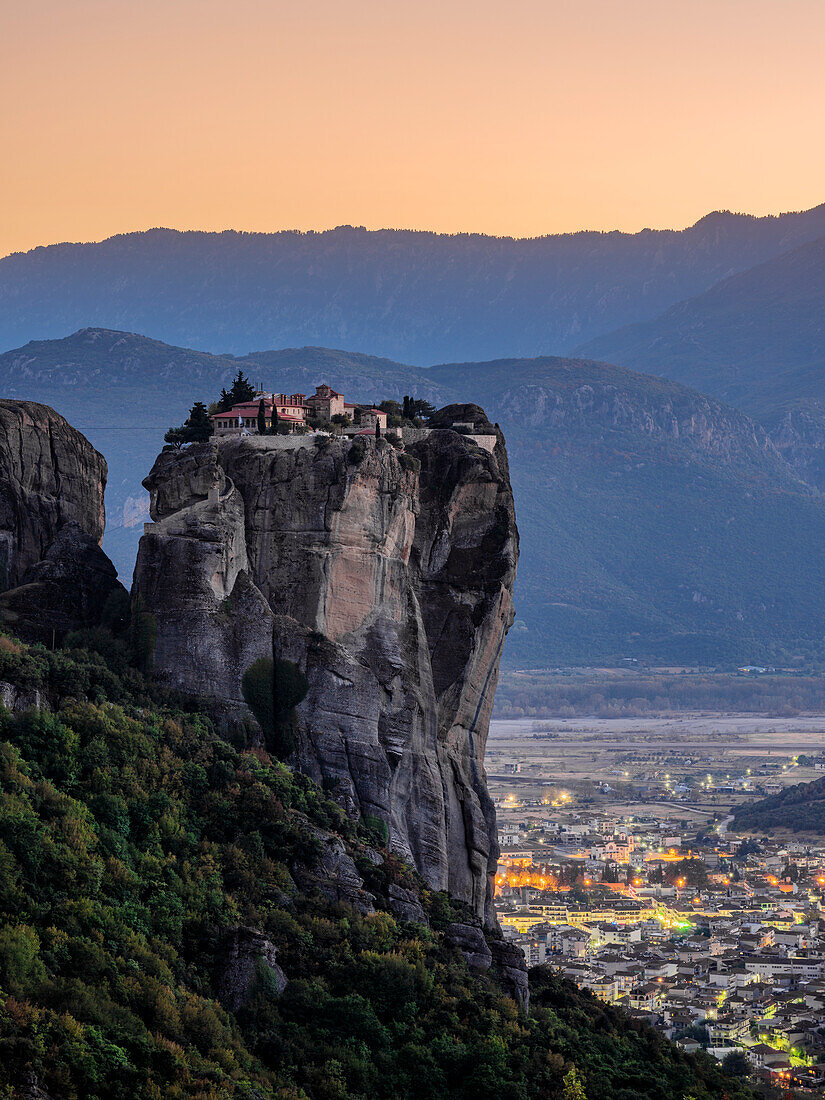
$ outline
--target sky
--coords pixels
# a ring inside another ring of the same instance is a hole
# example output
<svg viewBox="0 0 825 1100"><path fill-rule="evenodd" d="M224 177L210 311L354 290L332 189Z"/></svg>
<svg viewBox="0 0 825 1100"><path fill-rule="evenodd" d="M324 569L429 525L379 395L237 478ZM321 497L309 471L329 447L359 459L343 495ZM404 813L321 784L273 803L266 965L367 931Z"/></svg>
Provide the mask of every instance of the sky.
<svg viewBox="0 0 825 1100"><path fill-rule="evenodd" d="M0 2L0 255L54 242L88 240L156 226L218 230L324 229L344 224L531 236L589 228L684 227L715 208L762 214L808 208L825 201L825 81L822 77L824 0L291 0L6 0Z"/></svg>

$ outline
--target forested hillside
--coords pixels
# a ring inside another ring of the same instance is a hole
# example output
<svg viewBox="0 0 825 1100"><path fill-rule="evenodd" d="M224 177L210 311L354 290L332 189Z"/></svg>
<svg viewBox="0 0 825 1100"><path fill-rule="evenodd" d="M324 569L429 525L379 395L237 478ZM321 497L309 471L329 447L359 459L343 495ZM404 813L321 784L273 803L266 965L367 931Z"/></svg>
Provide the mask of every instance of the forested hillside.
<svg viewBox="0 0 825 1100"><path fill-rule="evenodd" d="M789 829L795 832L807 832L825 835L825 778L811 782L794 785L773 796L741 806L735 812L735 825L738 829L768 833L779 828Z"/></svg>
<svg viewBox="0 0 825 1100"><path fill-rule="evenodd" d="M161 695L130 663L140 651L138 630L128 644L97 629L54 653L0 636L0 684L10 711L0 706L0 1096L84 1100L151 1098L365 1100L382 1097L542 1100L585 1096L592 1100L743 1100L750 1093L707 1056L689 1057L648 1029L542 969L531 973L531 1014L522 1014L492 971L471 970L451 941L450 924L467 916L444 895L429 892L408 865L384 850L380 822L348 820L329 795L264 752L223 738L206 715Z"/></svg>

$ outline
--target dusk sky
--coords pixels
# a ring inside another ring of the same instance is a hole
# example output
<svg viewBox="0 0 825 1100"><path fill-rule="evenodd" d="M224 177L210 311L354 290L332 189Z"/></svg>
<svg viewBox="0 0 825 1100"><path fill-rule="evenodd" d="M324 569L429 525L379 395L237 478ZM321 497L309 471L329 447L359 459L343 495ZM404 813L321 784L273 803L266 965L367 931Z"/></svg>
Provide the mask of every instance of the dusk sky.
<svg viewBox="0 0 825 1100"><path fill-rule="evenodd" d="M825 3L820 0L305 0L139 0L30 0L5 7L0 17L1 165L0 180L0 254L64 240L89 240L149 227L262 230L328 228L343 223L529 236L586 228L683 227L716 208L764 214L809 207L825 201L824 84Z"/></svg>

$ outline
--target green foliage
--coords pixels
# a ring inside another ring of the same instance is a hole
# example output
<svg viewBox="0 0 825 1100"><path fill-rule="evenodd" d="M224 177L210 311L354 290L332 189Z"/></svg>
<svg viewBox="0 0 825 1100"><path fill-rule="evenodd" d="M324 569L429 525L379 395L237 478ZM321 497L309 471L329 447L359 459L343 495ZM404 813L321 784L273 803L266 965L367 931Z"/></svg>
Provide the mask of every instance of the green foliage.
<svg viewBox="0 0 825 1100"><path fill-rule="evenodd" d="M722 1066L726 1073L736 1077L746 1079L750 1077L752 1068L747 1058L743 1052L739 1050L735 1050L726 1055L722 1061Z"/></svg>
<svg viewBox="0 0 825 1100"><path fill-rule="evenodd" d="M360 465L363 461L366 455L366 444L363 438L355 438L351 444L347 453L347 462L353 465Z"/></svg>
<svg viewBox="0 0 825 1100"><path fill-rule="evenodd" d="M387 422L388 428L394 428L402 426L403 422L403 416L402 407L400 403L394 400L385 400L375 406L387 414Z"/></svg>
<svg viewBox="0 0 825 1100"><path fill-rule="evenodd" d="M463 915L446 894L429 892L412 868L388 851L377 866L364 849L371 823L357 827L312 782L261 751L240 751L219 737L207 717L152 700L136 672L119 677L96 655L80 649L52 654L7 640L0 648L11 681L20 687L18 671L52 693L54 710L12 715L0 709L0 1096L15 1096L31 1074L48 1094L68 1100L393 1100L560 1099L567 1097L680 1100L688 1090L699 1100L744 1100L748 1091L709 1059L690 1058L646 1027L573 988L546 967L533 973L533 1011L525 1018L489 975L472 972L438 930ZM246 1005L233 1016L217 1000L228 932L240 925L260 930L272 944L289 982L279 997L271 970L259 963ZM315 888L320 829L335 832L357 864L377 907L366 913L330 900ZM432 926L406 925L387 910L391 884L416 891Z"/></svg>
<svg viewBox="0 0 825 1100"><path fill-rule="evenodd" d="M403 452L398 455L398 460L400 465L405 471L415 473L420 472L420 461L413 456L406 453L407 452Z"/></svg>
<svg viewBox="0 0 825 1100"><path fill-rule="evenodd" d="M257 418L257 429L259 434L262 435L266 434L267 429L266 422L266 415L265 404L263 400L260 400L258 405ZM277 424L277 411L273 409L273 419L275 424Z"/></svg>
<svg viewBox="0 0 825 1100"><path fill-rule="evenodd" d="M825 835L825 778L810 782L789 786L779 794L738 807L734 811L734 828L768 834L774 829L783 828L798 832L808 832ZM754 843L753 848L740 848L746 855L748 851L760 849Z"/></svg>
<svg viewBox="0 0 825 1100"><path fill-rule="evenodd" d="M273 682L273 663L271 658L259 658L244 672L242 679L242 690L244 699L263 730L267 749L280 759L286 759L294 749L293 725L294 721L294 709L306 696L309 686L305 674L293 663L279 658L275 665L275 677Z"/></svg>
<svg viewBox="0 0 825 1100"><path fill-rule="evenodd" d="M417 399L405 394L402 404L402 417L404 420L413 421L421 418L425 419L434 414L436 410L432 404L422 399Z"/></svg>
<svg viewBox="0 0 825 1100"><path fill-rule="evenodd" d="M563 1082L563 1100L587 1100L585 1089L579 1078L576 1068L573 1066L565 1076Z"/></svg>
<svg viewBox="0 0 825 1100"><path fill-rule="evenodd" d="M746 863L748 855L753 854L761 854L762 850L761 846L754 840L745 840L739 845L733 858L738 862Z"/></svg>
<svg viewBox="0 0 825 1100"><path fill-rule="evenodd" d="M752 1095L746 1087L721 1072L716 1061L706 1054L688 1055L638 1021L582 992L571 993L570 985L548 966L531 970L531 1017L533 1026L556 1057L575 1067L590 1100L612 1097L620 1100L662 1100L669 1096L681 1098L690 1092L696 1098L712 1097L716 1100L725 1095L731 1100Z"/></svg>
<svg viewBox="0 0 825 1100"><path fill-rule="evenodd" d="M706 1048L710 1043L710 1036L706 1026L699 1024L694 1024L690 1026L679 1030L674 1037L676 1039L692 1039L699 1043Z"/></svg>
<svg viewBox="0 0 825 1100"><path fill-rule="evenodd" d="M701 889L708 885L708 875L706 867L703 861L699 859L685 858L675 863L666 865L665 880L670 885L681 883L688 886L694 886Z"/></svg>
<svg viewBox="0 0 825 1100"><path fill-rule="evenodd" d="M254 400L255 391L247 376L243 375L243 371L239 368L237 375L234 379L229 391L222 389L217 408L218 412L225 412L230 410L236 405Z"/></svg>
<svg viewBox="0 0 825 1100"><path fill-rule="evenodd" d="M206 407L204 403L199 401L193 405L185 422L179 427L169 429L164 436L164 441L178 447L188 443L207 441L213 435L213 425Z"/></svg>
<svg viewBox="0 0 825 1100"><path fill-rule="evenodd" d="M389 833L387 824L380 818L373 815L365 815L363 819L365 829L370 840L378 847L383 848L387 846L389 838Z"/></svg>

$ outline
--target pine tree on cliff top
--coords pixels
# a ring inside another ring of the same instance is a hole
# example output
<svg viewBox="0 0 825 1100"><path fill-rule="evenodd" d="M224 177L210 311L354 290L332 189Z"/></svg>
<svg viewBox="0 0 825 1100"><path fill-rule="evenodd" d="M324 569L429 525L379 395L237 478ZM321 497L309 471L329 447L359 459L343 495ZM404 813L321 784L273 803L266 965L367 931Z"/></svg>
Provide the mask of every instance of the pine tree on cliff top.
<svg viewBox="0 0 825 1100"><path fill-rule="evenodd" d="M194 404L190 411L189 415L183 425L169 429L165 434L164 439L166 443L170 443L177 447L187 443L201 442L210 438L213 433L213 425L207 409L204 403L199 401Z"/></svg>
<svg viewBox="0 0 825 1100"><path fill-rule="evenodd" d="M218 412L228 411L237 404L248 402L253 400L255 396L255 391L247 376L239 369L238 374L234 379L230 390L222 389L218 405Z"/></svg>

